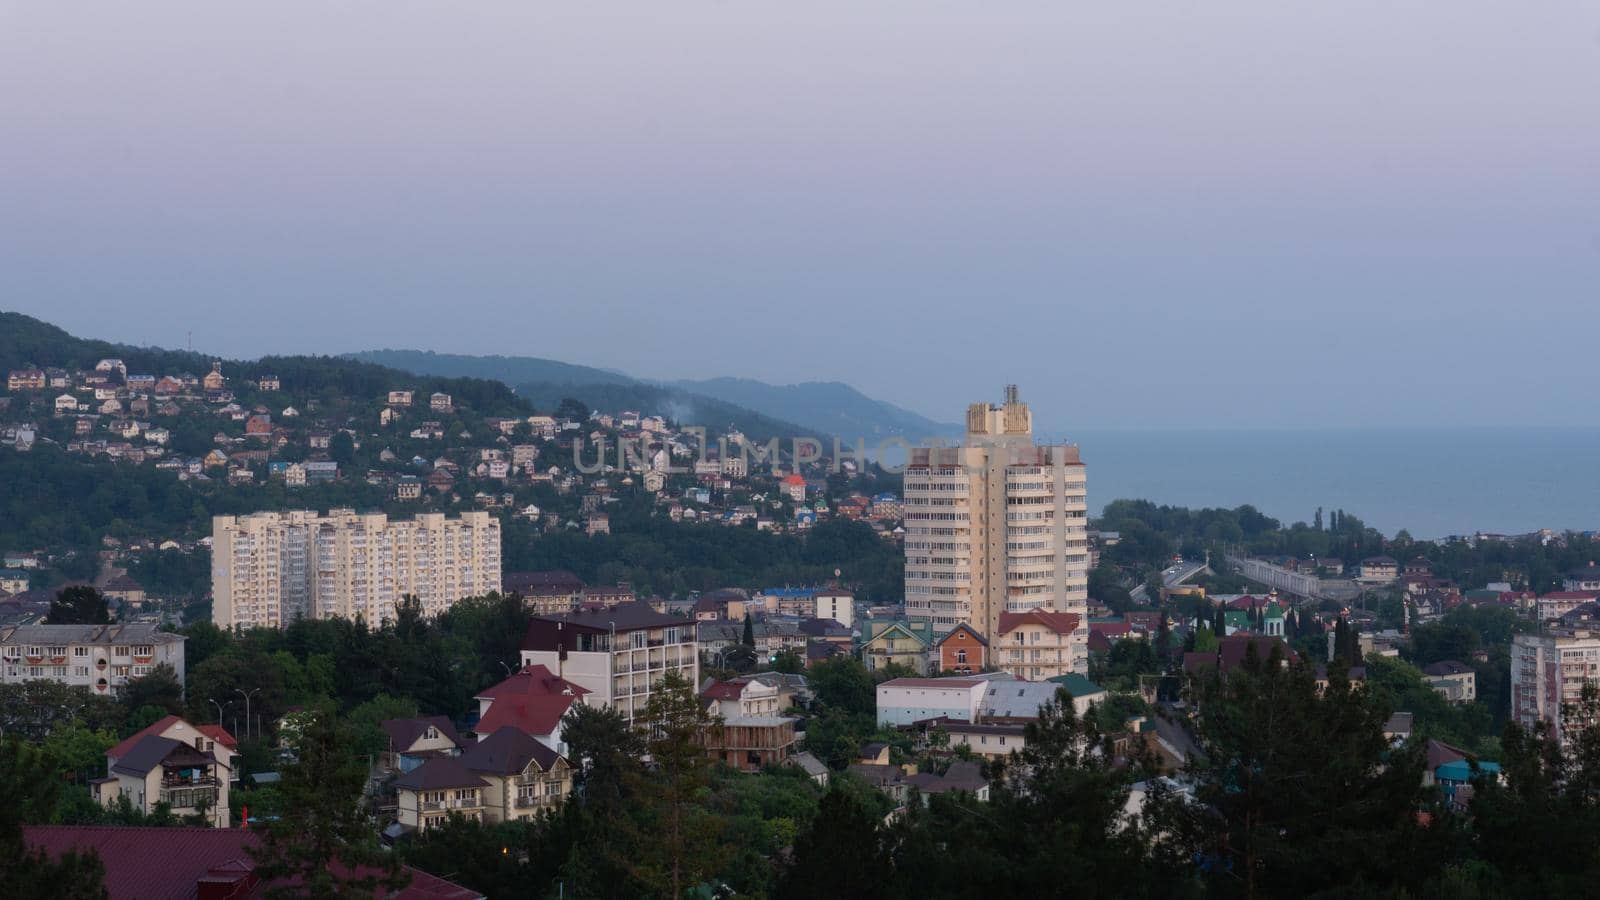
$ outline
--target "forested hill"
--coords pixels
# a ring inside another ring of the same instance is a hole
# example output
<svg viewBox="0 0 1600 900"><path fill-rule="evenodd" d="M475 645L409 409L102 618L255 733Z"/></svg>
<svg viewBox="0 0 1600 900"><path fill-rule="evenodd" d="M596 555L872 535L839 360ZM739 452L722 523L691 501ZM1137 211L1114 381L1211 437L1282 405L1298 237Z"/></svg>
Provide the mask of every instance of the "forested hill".
<svg viewBox="0 0 1600 900"><path fill-rule="evenodd" d="M533 357L474 356L407 350L381 350L349 354L347 359L372 361L423 374L493 378L514 387L517 394L543 410L553 408L564 398L571 397L594 409L613 412L627 409L665 416L681 424L703 426L717 433L733 427L760 443L775 437L785 440L802 435L825 439L836 432L680 388L652 384L606 370Z"/></svg>
<svg viewBox="0 0 1600 900"><path fill-rule="evenodd" d="M419 350L383 349L346 354L347 357L420 374L473 377L497 380L512 385L539 382L578 385L609 384L635 384L638 380L626 375L602 369L541 358L494 355L481 356L440 353Z"/></svg>
<svg viewBox="0 0 1600 900"><path fill-rule="evenodd" d="M724 377L704 380L673 382L676 387L793 420L827 433L873 441L892 436L904 437L915 441L926 438L960 436L963 430L961 425L937 422L909 410L867 396L848 384L834 381L812 381L786 385L773 385L755 379Z"/></svg>
<svg viewBox="0 0 1600 900"><path fill-rule="evenodd" d="M810 381L780 386L749 378L721 377L702 380L665 381L631 377L623 373L536 357L446 354L425 351L385 349L348 354L353 358L426 374L494 378L511 385L537 405L547 406L568 395L598 409L668 410L673 419L712 426L733 425L751 436L796 433L876 441L891 436L917 439L960 435L960 425L935 421L914 412L868 396L848 384L835 381Z"/></svg>
<svg viewBox="0 0 1600 900"><path fill-rule="evenodd" d="M426 394L441 390L483 415L531 414L533 406L497 380L415 373L367 362L339 357L305 356L269 356L254 360L220 360L232 383L255 379L264 374L278 375L283 393L291 398L374 397L392 390L410 390ZM93 368L100 359L119 358L125 362L129 372L159 376L182 373L204 374L218 358L199 353L135 346L73 336L61 328L20 313L0 311L0 372L27 367L57 367L73 370Z"/></svg>

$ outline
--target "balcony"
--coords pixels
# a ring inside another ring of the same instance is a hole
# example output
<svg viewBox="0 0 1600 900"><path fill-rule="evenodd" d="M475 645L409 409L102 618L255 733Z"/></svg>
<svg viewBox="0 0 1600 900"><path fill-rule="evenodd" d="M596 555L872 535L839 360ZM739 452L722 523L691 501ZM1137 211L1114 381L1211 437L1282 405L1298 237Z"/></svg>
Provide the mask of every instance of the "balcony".
<svg viewBox="0 0 1600 900"><path fill-rule="evenodd" d="M520 809L534 808L545 805L547 801L543 796L537 795L531 796L519 796L515 798L515 806Z"/></svg>
<svg viewBox="0 0 1600 900"><path fill-rule="evenodd" d="M176 775L163 776L161 784L163 788L192 787L198 787L213 786L217 784L217 779L211 775L188 777Z"/></svg>

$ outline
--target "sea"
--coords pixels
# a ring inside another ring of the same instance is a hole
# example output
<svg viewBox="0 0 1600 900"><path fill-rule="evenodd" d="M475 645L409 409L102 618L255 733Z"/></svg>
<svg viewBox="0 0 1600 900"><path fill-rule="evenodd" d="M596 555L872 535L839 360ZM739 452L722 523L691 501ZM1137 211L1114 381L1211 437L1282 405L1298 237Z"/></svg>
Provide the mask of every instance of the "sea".
<svg viewBox="0 0 1600 900"><path fill-rule="evenodd" d="M1138 498L1169 505L1234 507L1247 503L1284 522L1312 521L1317 508L1342 509L1390 536L1402 528L1419 540L1487 532L1518 535L1544 529L1583 531L1600 529L1600 428L1361 428L1357 429L1229 430L1090 429L1064 436L1079 445L1086 468L1091 511L1097 512L1113 499Z"/></svg>

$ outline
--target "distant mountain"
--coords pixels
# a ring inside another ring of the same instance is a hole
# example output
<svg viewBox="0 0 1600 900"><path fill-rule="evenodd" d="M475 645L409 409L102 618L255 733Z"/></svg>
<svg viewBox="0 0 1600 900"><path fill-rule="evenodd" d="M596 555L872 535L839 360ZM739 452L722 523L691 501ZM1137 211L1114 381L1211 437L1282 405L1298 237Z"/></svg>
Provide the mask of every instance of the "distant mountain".
<svg viewBox="0 0 1600 900"><path fill-rule="evenodd" d="M937 422L887 402L873 399L841 382L811 382L779 386L751 379L726 377L703 380L657 381L634 378L614 371L533 357L479 356L387 349L347 354L351 357L422 374L493 378L515 387L518 393L541 408L551 408L564 397L574 397L594 408L613 410L628 408L661 412L681 421L718 427L732 425L754 438L798 434L876 441L893 435L913 439L960 434L960 426Z"/></svg>
<svg viewBox="0 0 1600 900"><path fill-rule="evenodd" d="M796 422L820 432L847 438L861 437L873 441L894 435L915 441L920 438L958 435L961 426L936 421L884 401L876 400L841 382L806 382L789 385L774 385L751 379L723 377L705 380L672 382L678 387Z"/></svg>
<svg viewBox="0 0 1600 900"><path fill-rule="evenodd" d="M805 435L825 438L830 434L774 415L675 386L645 382L614 371L533 357L487 356L436 353L427 351L387 349L346 354L350 359L381 364L422 375L457 377L466 376L494 379L512 387L518 395L541 410L552 410L565 398L574 398L592 408L610 411L629 409L668 416L682 424L699 425L718 430L734 427L756 441Z"/></svg>
<svg viewBox="0 0 1600 900"><path fill-rule="evenodd" d="M348 357L419 374L494 379L509 385L542 382L558 384L634 384L639 380L613 371L535 357L492 355L482 356L437 353L430 351L395 349L384 349L344 354Z"/></svg>

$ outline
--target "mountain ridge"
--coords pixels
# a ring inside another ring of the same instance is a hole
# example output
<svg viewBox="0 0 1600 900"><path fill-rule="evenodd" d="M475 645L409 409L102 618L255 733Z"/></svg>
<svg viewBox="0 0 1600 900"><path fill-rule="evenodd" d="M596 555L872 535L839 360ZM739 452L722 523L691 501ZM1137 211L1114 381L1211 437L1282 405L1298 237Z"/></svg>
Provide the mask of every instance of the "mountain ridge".
<svg viewBox="0 0 1600 900"><path fill-rule="evenodd" d="M732 424L749 415L763 420L756 429L739 426L754 436L771 436L769 426L795 423L799 432L821 437L836 436L849 442L859 437L874 442L893 436L912 439L960 434L960 426L936 421L893 404L869 397L844 381L809 381L779 386L751 378L725 376L708 379L654 379L540 357L457 354L390 348L349 353L344 356L423 374L493 378L507 384L537 405L551 405L564 396L573 396L591 406L617 408L652 406L682 420L718 424L721 418Z"/></svg>

